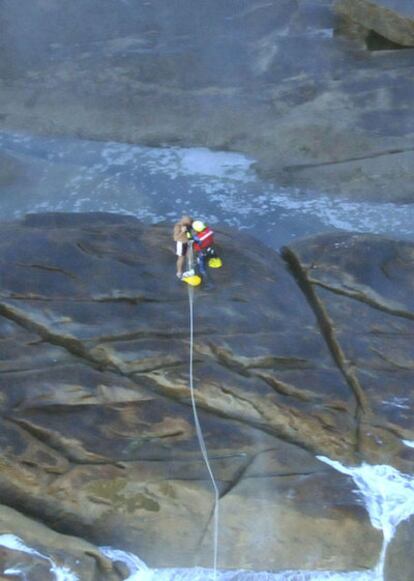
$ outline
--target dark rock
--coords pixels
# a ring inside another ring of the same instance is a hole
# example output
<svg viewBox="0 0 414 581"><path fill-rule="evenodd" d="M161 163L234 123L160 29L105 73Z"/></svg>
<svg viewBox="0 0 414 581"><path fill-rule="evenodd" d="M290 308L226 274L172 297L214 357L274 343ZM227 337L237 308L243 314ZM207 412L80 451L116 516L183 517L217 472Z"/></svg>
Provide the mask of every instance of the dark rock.
<svg viewBox="0 0 414 581"><path fill-rule="evenodd" d="M371 530L360 547L360 522L366 518L365 510L356 504L352 480L333 471L311 471L303 464L303 472L289 470L262 477L264 466L266 473L279 454L272 451L257 456L231 493L220 501L221 518L224 525L221 531L220 540L228 555L230 566L236 569L240 553L249 554L253 545L255 546L255 560L268 563L266 569L277 570L291 569L294 562L296 568L308 570L349 570L350 566L355 569L375 566L381 537L378 531ZM272 546L275 552L268 552L266 546ZM249 526L244 526L248 518ZM334 555L335 563L331 563Z"/></svg>
<svg viewBox="0 0 414 581"><path fill-rule="evenodd" d="M0 392L1 422L0 491L4 503L44 522L52 530L133 551L152 566L211 566L211 487L197 441L189 393L189 312L187 288L175 283L173 246L169 226L150 227L114 216L51 216L30 217L21 223L3 224L0 233L0 317L1 363ZM360 398L346 370L335 357L307 298L279 256L257 242L218 228L217 237L225 268L213 273L214 288L195 290L194 385L200 420L222 500L220 566L263 570L272 568L361 569L375 565L382 539L355 498L353 481L314 459L315 452L353 465L361 459ZM384 447L365 446L365 459L389 459L389 443ZM379 404L376 417L365 415L365 425L376 431L384 412ZM408 294L400 293L399 304L409 305ZM392 442L397 450L399 440L394 436ZM392 418L396 430L400 417Z"/></svg>
<svg viewBox="0 0 414 581"><path fill-rule="evenodd" d="M412 372L414 364L414 351L411 341L406 340L414 331L414 317L412 292L414 284L414 248L412 243L404 243L368 235L332 234L302 241L285 250L285 254L302 282L304 288L320 319L321 326L336 360L353 387L358 403L361 432L359 446L363 458L366 453L370 462L397 464L400 457L401 466L405 466L406 449L402 441L414 439L410 412L414 404L412 389Z"/></svg>

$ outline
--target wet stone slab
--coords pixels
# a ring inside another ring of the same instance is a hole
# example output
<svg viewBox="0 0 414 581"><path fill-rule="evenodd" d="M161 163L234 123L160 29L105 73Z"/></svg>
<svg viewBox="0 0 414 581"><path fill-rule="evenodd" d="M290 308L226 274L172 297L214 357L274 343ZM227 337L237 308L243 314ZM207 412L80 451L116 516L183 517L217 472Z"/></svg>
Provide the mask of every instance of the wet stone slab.
<svg viewBox="0 0 414 581"><path fill-rule="evenodd" d="M5 503L22 508L57 531L74 534L98 544L111 544L138 554L151 566L211 566L212 495L209 477L200 454L189 393L189 306L187 289L175 279L171 225L146 226L136 220L108 215L54 215L3 225L0 235L0 268L3 276L0 297L0 338L2 349L0 490ZM194 380L197 408L221 498L224 547L221 558L222 568L347 570L371 568L379 556L381 536L372 526L349 475L342 475L315 459L315 453L355 466L362 461L391 462L410 471L412 461L402 440L413 440L403 406L412 404L407 389L411 342L403 340L411 331L410 273L407 261L412 247L374 238L378 251L370 250L369 239L363 238L365 253L359 251L357 238L317 238L290 249L284 259L244 234L218 228L217 241L224 268L211 274L211 284L194 291ZM395 392L388 383L393 373L399 386ZM392 289L397 283L402 286L393 302ZM367 266L360 268L354 258L357 253ZM396 396L400 406L389 407ZM392 328L396 341L385 332ZM353 550L364 544L364 552Z"/></svg>

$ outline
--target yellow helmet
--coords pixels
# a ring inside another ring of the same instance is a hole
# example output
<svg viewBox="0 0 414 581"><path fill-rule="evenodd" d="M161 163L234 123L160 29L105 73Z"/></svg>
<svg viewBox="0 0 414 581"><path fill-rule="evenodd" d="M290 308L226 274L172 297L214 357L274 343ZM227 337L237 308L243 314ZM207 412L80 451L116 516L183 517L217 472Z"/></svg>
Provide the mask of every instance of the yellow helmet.
<svg viewBox="0 0 414 581"><path fill-rule="evenodd" d="M192 228L197 232L199 232L203 231L206 227L205 223L199 220L195 220L192 224Z"/></svg>

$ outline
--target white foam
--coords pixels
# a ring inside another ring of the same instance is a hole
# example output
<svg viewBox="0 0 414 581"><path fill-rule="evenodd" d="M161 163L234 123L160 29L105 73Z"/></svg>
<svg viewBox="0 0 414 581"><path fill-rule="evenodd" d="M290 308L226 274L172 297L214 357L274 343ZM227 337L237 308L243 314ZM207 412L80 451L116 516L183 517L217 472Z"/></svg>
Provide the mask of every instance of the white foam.
<svg viewBox="0 0 414 581"><path fill-rule="evenodd" d="M266 199L273 206L278 205L287 210L315 216L328 225L339 229L365 232L380 233L389 229L396 229L401 228L406 224L408 229L407 212L414 218L414 211L405 207L391 203L373 204L362 202L352 202L340 199L336 199L321 195L303 194L288 192L270 192Z"/></svg>
<svg viewBox="0 0 414 581"><path fill-rule="evenodd" d="M50 566L50 572L54 574L56 581L79 581L78 575L76 575L66 567L58 567L51 558L28 546L18 537L12 534L4 534L0 536L0 546L3 546L9 549L21 552L38 557L49 562Z"/></svg>
<svg viewBox="0 0 414 581"><path fill-rule="evenodd" d="M104 147L102 151L102 156L106 163L106 165L102 164L102 168L109 164L112 165L117 165L124 166L130 163L135 161L137 157L142 153L143 149L142 147L136 146L120 143L108 142Z"/></svg>
<svg viewBox="0 0 414 581"><path fill-rule="evenodd" d="M403 440L403 444L408 447L413 448L414 448L414 441L408 440Z"/></svg>
<svg viewBox="0 0 414 581"><path fill-rule="evenodd" d="M316 29L311 29L309 28L307 32L308 35L312 37L317 37L321 38L332 39L334 36L334 31L332 28Z"/></svg>
<svg viewBox="0 0 414 581"><path fill-rule="evenodd" d="M214 180L233 180L246 183L253 182L256 178L251 168L253 161L241 154L221 151L213 151L206 148L190 148L168 147L170 148L151 149L147 148L142 150L144 157L143 161L146 167L153 173L163 173L174 180L181 176L187 176L197 178L214 178Z"/></svg>
<svg viewBox="0 0 414 581"><path fill-rule="evenodd" d="M191 149L183 149L178 152L181 165L182 171L188 175L193 175L212 176L219 179L228 178L234 179L240 181L249 181L254 178L251 170L252 160L240 154L228 152L215 152L205 148L195 148Z"/></svg>
<svg viewBox="0 0 414 581"><path fill-rule="evenodd" d="M346 467L339 462L321 456L317 458L328 464L340 472L351 476L354 481L363 500L373 526L377 529L382 531L384 540L382 549L376 570L379 579L382 580L387 547L399 524L414 514L414 477L403 473L388 465L373 465L365 464L355 467Z"/></svg>
<svg viewBox="0 0 414 581"><path fill-rule="evenodd" d="M383 405L385 405L389 407L394 407L400 409L404 409L408 410L411 409L411 406L409 398L403 397L396 397L390 400L384 400L382 401Z"/></svg>
<svg viewBox="0 0 414 581"><path fill-rule="evenodd" d="M99 549L106 557L114 562L118 561L123 563L128 569L130 574L124 581L152 581L153 577L153 571L138 557L132 553L108 547L100 547Z"/></svg>
<svg viewBox="0 0 414 581"><path fill-rule="evenodd" d="M294 237L334 228L349 231L413 237L414 206L384 203L353 202L317 193L279 187L260 180L252 169L253 161L242 154L198 148L163 147L152 148L113 142L102 143L67 139L42 138L0 133L0 142L15 155L22 155L38 180L30 183L30 188L4 197L1 218L18 217L28 212L53 211L102 211L126 213L152 223L166 219L175 219L180 212L204 213L210 222L219 221L235 228L249 228L252 234L277 247Z"/></svg>
<svg viewBox="0 0 414 581"><path fill-rule="evenodd" d="M198 567L190 568L173 568L151 569L133 554L106 547L100 549L110 560L123 562L129 570L129 575L125 581L237 581L337 581L377 581L378 577L376 571L354 571L350 572L320 571L305 571L295 570L279 572L236 570L215 570Z"/></svg>

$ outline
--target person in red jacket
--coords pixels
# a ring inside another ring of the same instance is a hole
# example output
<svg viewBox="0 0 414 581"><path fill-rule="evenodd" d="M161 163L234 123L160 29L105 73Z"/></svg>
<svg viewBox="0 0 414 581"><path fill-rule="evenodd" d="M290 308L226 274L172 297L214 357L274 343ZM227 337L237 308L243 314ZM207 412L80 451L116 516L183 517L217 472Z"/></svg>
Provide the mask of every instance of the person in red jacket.
<svg viewBox="0 0 414 581"><path fill-rule="evenodd" d="M206 259L211 258L218 257L214 249L214 234L212 229L199 219L192 222L192 229L193 247L197 253L197 258L201 274L206 276Z"/></svg>

